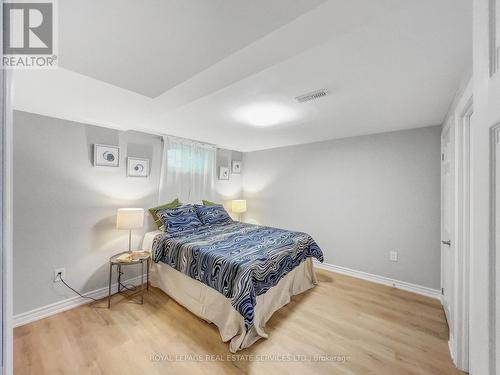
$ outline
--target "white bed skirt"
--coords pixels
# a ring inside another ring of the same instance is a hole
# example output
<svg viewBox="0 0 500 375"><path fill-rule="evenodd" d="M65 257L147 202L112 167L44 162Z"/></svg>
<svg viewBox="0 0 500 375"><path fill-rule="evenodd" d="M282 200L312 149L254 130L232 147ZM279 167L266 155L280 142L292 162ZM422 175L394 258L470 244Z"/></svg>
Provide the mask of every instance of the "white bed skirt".
<svg viewBox="0 0 500 375"><path fill-rule="evenodd" d="M150 279L153 286L158 287L190 311L201 318L216 325L224 342L230 341L229 349L232 353L249 347L259 339L269 337L264 329L267 321L271 318L272 314L283 306L290 302L291 296L299 294L315 286L317 282L313 266L312 258L309 258L280 280L278 284L271 288L265 293L258 296L255 308L254 325L247 333L245 330L244 319L231 304L230 300L217 291L161 262L157 263L152 262ZM151 250L151 240L145 237L143 250Z"/></svg>

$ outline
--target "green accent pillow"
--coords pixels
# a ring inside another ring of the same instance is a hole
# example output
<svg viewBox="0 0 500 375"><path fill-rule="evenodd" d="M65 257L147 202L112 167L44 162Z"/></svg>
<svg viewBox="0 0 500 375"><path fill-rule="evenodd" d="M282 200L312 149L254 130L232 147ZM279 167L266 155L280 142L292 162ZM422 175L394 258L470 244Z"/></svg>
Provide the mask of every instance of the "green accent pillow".
<svg viewBox="0 0 500 375"><path fill-rule="evenodd" d="M155 223L160 231L163 224L157 214L157 212L162 210L175 208L181 205L181 204L178 198L176 198L176 199L169 203L163 204L163 205L148 209Z"/></svg>
<svg viewBox="0 0 500 375"><path fill-rule="evenodd" d="M206 200L202 200L203 205L206 206L212 206L221 205L217 203L216 203Z"/></svg>

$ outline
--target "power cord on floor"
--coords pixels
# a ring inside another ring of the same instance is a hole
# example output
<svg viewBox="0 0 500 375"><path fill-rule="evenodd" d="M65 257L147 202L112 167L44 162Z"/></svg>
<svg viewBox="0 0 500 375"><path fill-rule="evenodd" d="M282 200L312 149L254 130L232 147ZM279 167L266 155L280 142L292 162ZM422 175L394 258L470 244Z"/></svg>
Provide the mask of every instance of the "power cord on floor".
<svg viewBox="0 0 500 375"><path fill-rule="evenodd" d="M84 295L79 292L66 283L66 282L62 277L61 273L58 273L57 276L59 279L64 285L75 293L79 295L80 297L89 299L97 302L98 300L92 297ZM131 285L133 284L126 285L120 282L120 286L127 290L128 291L135 291L137 290L137 286ZM121 276L124 273L120 271L119 272Z"/></svg>
<svg viewBox="0 0 500 375"><path fill-rule="evenodd" d="M62 277L61 273L58 273L57 275L62 283L68 288L74 292L75 293L79 295L80 297L90 299L97 302L98 300L92 297L88 296L86 296L82 294L76 290L66 283L64 279Z"/></svg>

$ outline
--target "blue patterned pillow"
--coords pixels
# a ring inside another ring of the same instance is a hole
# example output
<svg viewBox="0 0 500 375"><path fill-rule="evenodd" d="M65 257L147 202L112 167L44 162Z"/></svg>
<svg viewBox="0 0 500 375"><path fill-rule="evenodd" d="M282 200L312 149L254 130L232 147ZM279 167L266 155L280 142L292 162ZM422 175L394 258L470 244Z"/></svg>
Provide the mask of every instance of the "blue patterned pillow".
<svg viewBox="0 0 500 375"><path fill-rule="evenodd" d="M202 206L204 205L195 205L198 216L201 221L204 225L208 224L227 223L232 222L231 218L222 205Z"/></svg>
<svg viewBox="0 0 500 375"><path fill-rule="evenodd" d="M193 229L203 225L197 215L196 208L192 205L183 205L172 209L168 209L162 210L157 212L158 218L162 221L163 225L160 229L170 233L175 233L190 229Z"/></svg>

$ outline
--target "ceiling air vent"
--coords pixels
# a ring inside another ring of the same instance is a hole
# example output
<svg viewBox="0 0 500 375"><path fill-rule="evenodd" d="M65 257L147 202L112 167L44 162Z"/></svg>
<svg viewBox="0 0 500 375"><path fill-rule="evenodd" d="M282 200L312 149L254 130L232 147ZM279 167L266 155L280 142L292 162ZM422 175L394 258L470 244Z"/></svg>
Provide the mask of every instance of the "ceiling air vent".
<svg viewBox="0 0 500 375"><path fill-rule="evenodd" d="M329 90L325 89L321 89L305 94L301 95L295 98L299 103L302 103L318 99L327 95Z"/></svg>

